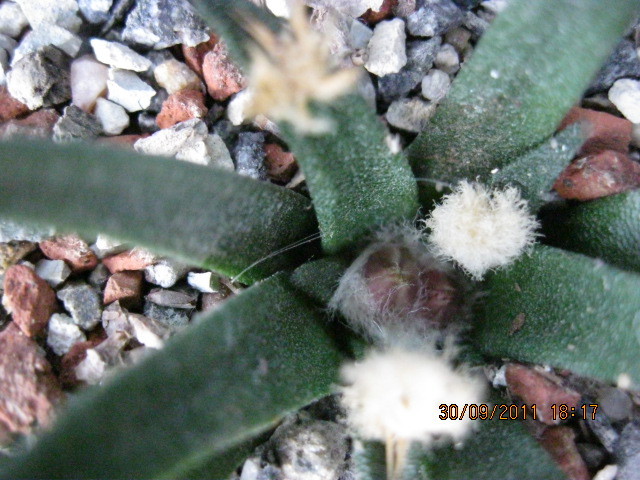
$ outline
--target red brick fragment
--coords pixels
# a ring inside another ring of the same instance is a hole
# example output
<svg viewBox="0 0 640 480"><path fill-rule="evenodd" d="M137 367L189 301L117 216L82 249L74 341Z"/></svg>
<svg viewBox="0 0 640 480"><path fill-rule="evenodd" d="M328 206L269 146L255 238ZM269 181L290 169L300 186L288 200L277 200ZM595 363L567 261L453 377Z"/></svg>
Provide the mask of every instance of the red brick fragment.
<svg viewBox="0 0 640 480"><path fill-rule="evenodd" d="M112 274L127 270L137 271L135 270L142 270L155 263L155 257L150 253L140 249L133 249L114 255L102 259L104 264Z"/></svg>
<svg viewBox="0 0 640 480"><path fill-rule="evenodd" d="M612 150L624 153L627 153L632 134L632 124L629 120L606 113L584 108L574 107L569 112L563 120L559 128L560 131L572 124L583 121L588 122L590 126L587 131L589 132L586 140L579 151L577 156L585 156L605 150Z"/></svg>
<svg viewBox="0 0 640 480"><path fill-rule="evenodd" d="M15 323L7 326L0 334L0 393L0 421L11 433L26 434L32 433L39 428L46 428L53 420L55 405L65 397L57 379L53 374L51 366L46 359L44 351L32 340L23 334Z"/></svg>
<svg viewBox="0 0 640 480"><path fill-rule="evenodd" d="M214 46L218 43L219 39L215 34L211 34L209 40L199 44L194 47L189 47L183 44L182 47L182 51L184 56L185 62L191 69L193 71L201 77L203 77L202 65L205 55L214 48Z"/></svg>
<svg viewBox="0 0 640 480"><path fill-rule="evenodd" d="M540 439L540 443L556 462L560 468L565 474L568 480L590 480L591 476L585 463L575 443L575 434L572 428L564 426L555 426L546 428Z"/></svg>
<svg viewBox="0 0 640 480"><path fill-rule="evenodd" d="M559 385L543 374L525 366L516 364L509 364L506 369L506 383L512 394L520 398L526 406L536 405L537 420L549 425L554 425L561 422L558 407L555 412L556 416L554 421L551 405L567 405L567 409L576 408L581 399L581 394Z"/></svg>
<svg viewBox="0 0 640 480"><path fill-rule="evenodd" d="M562 173L556 181L553 187L562 198L573 199L584 201L604 197L640 187L640 164L631 160L624 154L610 149L599 153L580 158L571 163Z"/></svg>
<svg viewBox="0 0 640 480"><path fill-rule="evenodd" d="M2 302L7 312L11 313L15 323L27 336L32 337L36 336L42 332L47 324L50 317L57 309L57 303L55 293L46 281L42 279L29 267L22 265L13 265L6 271L4 281L4 293Z"/></svg>
<svg viewBox="0 0 640 480"><path fill-rule="evenodd" d="M30 109L24 104L10 95L6 87L4 86L0 86L0 122L4 122L24 115L30 112Z"/></svg>
<svg viewBox="0 0 640 480"><path fill-rule="evenodd" d="M105 331L101 329L95 334L91 335L87 341L75 343L71 348L61 359L60 373L59 377L60 381L65 388L71 388L85 383L77 379L75 372L76 367L86 358L86 350L94 348L101 343L107 338Z"/></svg>
<svg viewBox="0 0 640 480"><path fill-rule="evenodd" d="M268 143L264 145L265 157L265 163L269 177L273 180L284 183L289 181L297 170L297 164L294 155L290 152L286 152L280 145L273 143Z"/></svg>
<svg viewBox="0 0 640 480"><path fill-rule="evenodd" d="M198 90L184 89L170 95L163 103L162 108L156 119L156 123L161 129L168 128L180 122L195 118L202 118L206 115L207 111L204 101L204 93Z"/></svg>
<svg viewBox="0 0 640 480"><path fill-rule="evenodd" d="M101 144L118 146L120 147L133 149L133 146L137 140L148 137L151 134L145 133L141 134L131 134L114 136L106 137L99 137L96 141Z"/></svg>
<svg viewBox="0 0 640 480"><path fill-rule="evenodd" d="M246 82L240 70L231 61L228 56L228 52L224 43L218 42L210 51L205 54L202 65L203 77L205 81L209 95L215 100L220 101L224 101L234 94L245 88Z"/></svg>
<svg viewBox="0 0 640 480"><path fill-rule="evenodd" d="M19 119L14 119L4 123L0 127L0 136L23 135L27 135L45 138L51 138L53 127L60 117L58 113L53 108L47 108L38 110L23 118Z"/></svg>
<svg viewBox="0 0 640 480"><path fill-rule="evenodd" d="M119 300L122 305L127 308L139 304L142 294L142 287L143 275L141 271L122 271L114 274L109 278L106 284L104 294L104 304L106 305Z"/></svg>
<svg viewBox="0 0 640 480"><path fill-rule="evenodd" d="M398 0L384 0L379 10L374 12L372 9L368 9L360 18L368 24L370 25L374 25L386 19L390 18L394 15L393 11L398 5Z"/></svg>
<svg viewBox="0 0 640 480"><path fill-rule="evenodd" d="M97 266L98 262L98 258L86 242L76 235L70 234L71 235L57 236L40 242L39 246L43 253L49 258L53 260L64 260L69 266L74 273L91 270Z"/></svg>

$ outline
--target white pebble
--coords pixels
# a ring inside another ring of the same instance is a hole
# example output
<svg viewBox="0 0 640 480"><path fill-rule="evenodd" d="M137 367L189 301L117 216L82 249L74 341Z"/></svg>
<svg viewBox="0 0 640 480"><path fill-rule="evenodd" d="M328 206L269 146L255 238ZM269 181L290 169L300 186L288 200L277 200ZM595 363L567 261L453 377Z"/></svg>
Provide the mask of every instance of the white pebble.
<svg viewBox="0 0 640 480"><path fill-rule="evenodd" d="M52 315L48 323L48 330L47 343L57 355L63 355L67 353L73 345L86 340L85 335L69 316L57 313Z"/></svg>
<svg viewBox="0 0 640 480"><path fill-rule="evenodd" d="M169 288L175 284L180 278L186 274L190 267L182 263L168 259L164 259L155 264L145 268L145 279L149 282L164 288Z"/></svg>
<svg viewBox="0 0 640 480"><path fill-rule="evenodd" d="M458 71L460 67L460 61L459 56L457 52L453 46L449 44L444 44L440 49L437 54L435 59L434 64L437 68L447 73L454 73Z"/></svg>
<svg viewBox="0 0 640 480"><path fill-rule="evenodd" d="M403 20L396 18L396 19L380 22L375 28L371 39L368 45L368 59L364 66L370 72L378 76L382 76L398 72L407 63L407 59L405 50L406 46L406 40L405 25Z"/></svg>
<svg viewBox="0 0 640 480"><path fill-rule="evenodd" d="M265 4L270 11L275 15L279 17L285 18L289 18L290 14L290 9L287 0L265 0Z"/></svg>
<svg viewBox="0 0 640 480"><path fill-rule="evenodd" d="M166 89L169 95L184 89L188 89L203 90L203 86L201 81L197 74L190 69L187 65L174 59L170 59L158 65L153 72L158 85Z"/></svg>
<svg viewBox="0 0 640 480"><path fill-rule="evenodd" d="M422 79L421 87L422 95L427 99L437 102L445 96L449 89L451 82L449 76L441 70L433 69Z"/></svg>
<svg viewBox="0 0 640 480"><path fill-rule="evenodd" d="M412 132L420 132L426 128L435 111L436 106L435 102L426 102L417 98L402 99L392 102L385 116L388 122L397 128Z"/></svg>
<svg viewBox="0 0 640 480"><path fill-rule="evenodd" d="M112 101L122 106L130 112L134 112L146 109L150 106L151 100L156 93L154 89L146 83L141 80L135 73L126 70L111 68L109 71L107 83L108 92L107 99Z"/></svg>
<svg viewBox="0 0 640 480"><path fill-rule="evenodd" d="M16 39L28 24L28 21L19 5L18 5L12 1L6 1L0 4L0 33L7 35Z"/></svg>
<svg viewBox="0 0 640 480"><path fill-rule="evenodd" d="M123 107L115 103L103 98L98 98L96 104L94 114L99 120L106 135L119 135L123 130L129 126L130 122L129 116Z"/></svg>
<svg viewBox="0 0 640 480"><path fill-rule="evenodd" d="M625 117L633 123L640 123L640 81L629 79L620 79L615 82L608 92L608 98Z"/></svg>
<svg viewBox="0 0 640 480"><path fill-rule="evenodd" d="M227 108L227 116L231 123L236 126L243 124L246 119L246 113L247 106L252 102L252 95L249 89L245 89L234 95L230 101Z"/></svg>
<svg viewBox="0 0 640 480"><path fill-rule="evenodd" d="M104 94L107 88L108 68L99 62L91 55L85 55L73 61L70 68L70 75L72 103L85 112L90 113L94 106L98 97Z"/></svg>
<svg viewBox="0 0 640 480"><path fill-rule="evenodd" d="M219 290L220 284L220 279L211 272L204 272L200 273L194 272L189 272L187 278L188 284L197 290L204 293L213 293Z"/></svg>
<svg viewBox="0 0 640 480"><path fill-rule="evenodd" d="M63 260L48 260L44 259L36 263L35 270L38 276L55 288L64 282L69 276L71 272L70 269Z"/></svg>
<svg viewBox="0 0 640 480"><path fill-rule="evenodd" d="M42 24L42 25L29 32L24 36L19 45L15 50L11 63L13 67L19 60L30 53L34 52L47 45L52 45L63 51L71 57L75 57L78 53L82 44L82 39L73 33L59 26L55 25Z"/></svg>
<svg viewBox="0 0 640 480"><path fill-rule="evenodd" d="M9 70L9 56L5 49L0 49L0 85L6 85L6 74Z"/></svg>
<svg viewBox="0 0 640 480"><path fill-rule="evenodd" d="M97 60L112 67L139 72L147 71L151 66L153 62L126 46L117 42L113 42L97 38L93 38L90 42Z"/></svg>
<svg viewBox="0 0 640 480"><path fill-rule="evenodd" d="M36 28L42 25L57 25L66 29L77 32L83 21L77 15L79 8L78 4L76 0L16 0L23 12L32 28Z"/></svg>

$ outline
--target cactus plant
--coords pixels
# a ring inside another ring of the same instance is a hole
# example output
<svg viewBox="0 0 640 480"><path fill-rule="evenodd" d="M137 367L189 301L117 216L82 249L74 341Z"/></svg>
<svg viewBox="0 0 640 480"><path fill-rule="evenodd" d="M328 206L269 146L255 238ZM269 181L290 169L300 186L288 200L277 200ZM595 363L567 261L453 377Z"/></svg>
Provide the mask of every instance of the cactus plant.
<svg viewBox="0 0 640 480"><path fill-rule="evenodd" d="M54 426L25 451L0 462L0 477L14 478L227 478L263 435L285 416L338 389L340 365L363 355L363 339L329 314L327 308L349 264L362 253L378 231L418 223L434 209L432 197L422 188L439 181L454 188L484 191L486 203L513 196L516 211L527 207L533 216L545 203L554 180L579 147L584 136L580 127L553 133L640 8L638 1L513 0L485 34L432 120L405 153L391 153L385 143L385 130L366 101L338 85L330 95L298 99L278 118L282 136L294 152L305 175L310 197L226 172L82 144L55 145L44 142L11 140L0 143L0 216L87 234L104 233L230 276L250 286L136 366L73 398ZM469 364L502 357L544 364L608 382L627 377L635 388L640 382L636 332L640 315L638 252L638 192L629 192L548 215L563 219L561 233L530 247L535 220L529 220L519 246L530 249L520 256L486 264L495 270L463 280L474 313L464 313L463 350ZM413 446L402 462L403 469L386 469L390 476L415 479L517 479L560 478L560 472L518 422L477 421L479 431L467 437L462 449ZM261 61L278 62L276 50L288 25L244 0L193 0L201 15L224 37L231 52L249 72L257 51L268 54ZM367 444L353 455L358 478L382 478L384 455L377 444ZM353 76L329 72L321 78L326 82L349 82ZM356 332L365 334L364 343L378 342L376 335L367 335L359 318ZM418 336L417 344L442 341ZM304 26L292 24L299 41ZM107 191L112 202L99 203ZM506 401L493 395L494 404Z"/></svg>

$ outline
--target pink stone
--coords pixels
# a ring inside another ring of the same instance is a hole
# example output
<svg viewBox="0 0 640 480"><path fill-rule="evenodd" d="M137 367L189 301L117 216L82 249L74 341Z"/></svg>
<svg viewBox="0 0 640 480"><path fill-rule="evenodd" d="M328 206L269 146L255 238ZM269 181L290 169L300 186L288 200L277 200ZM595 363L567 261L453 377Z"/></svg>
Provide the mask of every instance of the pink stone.
<svg viewBox="0 0 640 480"><path fill-rule="evenodd" d="M565 474L568 480L590 480L591 476L585 463L575 443L575 433L572 428L564 426L547 427L541 436L540 442Z"/></svg>
<svg viewBox="0 0 640 480"><path fill-rule="evenodd" d="M32 337L36 336L42 332L47 324L50 317L57 309L57 303L55 293L46 281L37 276L33 270L23 265L15 265L6 270L4 281L4 294L2 302L7 311L12 314L13 321L27 336Z"/></svg>
<svg viewBox="0 0 640 480"><path fill-rule="evenodd" d="M139 303L142 295L142 289L143 273L140 271L122 271L114 274L108 279L104 293L104 304L106 305L118 300L123 306L128 307Z"/></svg>
<svg viewBox="0 0 640 480"><path fill-rule="evenodd" d="M98 259L94 252L91 250L86 242L76 235L57 236L40 242L39 246L43 253L49 258L53 260L64 260L70 267L74 273L90 270L96 267L98 263Z"/></svg>
<svg viewBox="0 0 640 480"><path fill-rule="evenodd" d="M111 145L120 147L125 148L133 149L133 146L137 140L148 137L151 134L146 133L142 134L132 134L122 135L107 137L100 137L97 139L97 143L107 145Z"/></svg>
<svg viewBox="0 0 640 480"><path fill-rule="evenodd" d="M55 407L64 397L57 379L54 375L42 349L32 340L23 334L15 323L5 328L0 334L0 390L0 424L4 424L11 433L28 434L39 428L46 428L53 419Z"/></svg>
<svg viewBox="0 0 640 480"><path fill-rule="evenodd" d="M289 182L297 169L297 164L294 155L290 152L286 152L280 145L273 143L268 143L264 145L265 157L265 163L269 177L273 180L283 183Z"/></svg>
<svg viewBox="0 0 640 480"><path fill-rule="evenodd" d="M204 56L202 67L203 75L209 95L215 100L220 101L224 101L234 94L245 88L246 82L238 68L229 60L227 49L223 42L219 42L208 52Z"/></svg>
<svg viewBox="0 0 640 480"><path fill-rule="evenodd" d="M127 270L142 270L155 263L155 257L150 253L140 249L134 249L107 257L102 260L104 264L112 274L115 273Z"/></svg>
<svg viewBox="0 0 640 480"><path fill-rule="evenodd" d="M584 201L611 195L640 187L640 165L628 158L626 154L611 150L606 150L576 160L569 165L555 182L554 188L561 197L568 199L574 199Z"/></svg>
<svg viewBox="0 0 640 480"><path fill-rule="evenodd" d="M97 98L101 96L106 92L109 67L97 61L93 55L85 55L71 62L70 73L72 103L84 111L90 113L94 108Z"/></svg>
<svg viewBox="0 0 640 480"><path fill-rule="evenodd" d="M549 425L555 425L562 421L559 414L558 406L555 411L556 416L554 420L552 406L566 405L568 409L577 408L581 398L580 394L553 381L542 374L526 366L517 364L509 364L506 369L506 383L512 394L520 398L526 406L536 405L537 420Z"/></svg>
<svg viewBox="0 0 640 480"><path fill-rule="evenodd" d="M163 103L162 108L156 119L156 123L161 129L168 128L178 123L194 118L202 118L206 115L207 111L204 101L204 95L200 90L184 89L170 95Z"/></svg>
<svg viewBox="0 0 640 480"><path fill-rule="evenodd" d="M24 104L11 96L5 86L0 86L0 122L4 122L24 115L30 112L29 108Z"/></svg>
<svg viewBox="0 0 640 480"><path fill-rule="evenodd" d="M617 117L608 113L576 107L573 107L565 117L560 125L559 130L563 130L567 126L581 121L589 124L588 131L588 136L577 155L584 156L604 150L612 150L624 153L627 153L632 134L632 129L633 125L629 120Z"/></svg>

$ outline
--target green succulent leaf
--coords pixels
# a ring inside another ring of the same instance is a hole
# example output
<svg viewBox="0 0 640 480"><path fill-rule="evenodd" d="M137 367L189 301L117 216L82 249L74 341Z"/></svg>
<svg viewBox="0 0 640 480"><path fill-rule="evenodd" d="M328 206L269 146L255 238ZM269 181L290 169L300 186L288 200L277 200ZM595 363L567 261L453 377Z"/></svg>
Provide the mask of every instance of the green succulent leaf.
<svg viewBox="0 0 640 480"><path fill-rule="evenodd" d="M640 271L640 189L581 203L571 204L562 208L550 209L543 217L543 230L545 243L598 258L624 269Z"/></svg>
<svg viewBox="0 0 640 480"><path fill-rule="evenodd" d="M30 139L0 143L0 215L14 220L55 226L60 229L89 234L103 233L151 250L229 275L239 275L239 281L251 282L301 262L311 253L308 248L280 251L318 231L309 199L281 187L239 176L234 173L165 158L149 157L119 149L108 149L80 143L61 145Z"/></svg>
<svg viewBox="0 0 640 480"><path fill-rule="evenodd" d="M278 274L243 292L172 339L161 352L150 355L137 366L118 375L101 387L87 390L74 400L51 432L45 433L30 451L11 460L0 474L3 478L179 478L203 465L213 466L211 456L223 454L275 425L284 415L330 393L344 354L329 335L327 319L321 308L293 286L287 274ZM225 478L230 474L228 462L222 462L226 471L210 470L210 478ZM328 288L321 274L327 265L323 263L315 276L318 290Z"/></svg>
<svg viewBox="0 0 640 480"><path fill-rule="evenodd" d="M297 133L289 126L283 129L285 138L302 168L312 197L322 236L322 245L326 252L333 253L359 243L378 226L413 218L418 210L417 189L416 182L404 156L391 153L385 143L385 129L373 111L361 96L349 95L337 100L330 106L317 107L317 115L333 121L333 132L322 135L306 135Z"/></svg>
<svg viewBox="0 0 640 480"><path fill-rule="evenodd" d="M614 382L623 374L628 375L636 385L640 382L640 357L637 353L640 342L640 275L621 270L594 259L539 244L530 255L525 255L509 268L491 275L482 287L486 294L481 300L472 341L485 353L494 357L509 357L520 361L538 363L569 369L578 374Z"/></svg>
<svg viewBox="0 0 640 480"><path fill-rule="evenodd" d="M480 41L471 58L465 65L426 131L417 138L408 151L410 160L418 176L454 182L463 178L488 177L491 170L505 166L550 136L571 106L576 102L631 21L636 18L640 5L637 0L586 0L578 2L574 0L514 0L496 19Z"/></svg>
<svg viewBox="0 0 640 480"><path fill-rule="evenodd" d="M282 21L265 8L261 8L247 0L190 0L197 11L216 34L222 37L234 61L244 68L248 67L250 63L249 47L252 39L247 30L248 22L254 21L259 22L274 31L279 31Z"/></svg>
<svg viewBox="0 0 640 480"><path fill-rule="evenodd" d="M477 420L478 431L470 435L460 449L448 447L429 449L417 444L412 446L402 480L541 480L565 478L551 458L524 427L521 422L513 420L499 420L497 414L493 420ZM366 443L353 454L359 480L376 480L385 478L385 456L384 445L377 443ZM490 399L493 404L510 403L496 394Z"/></svg>
<svg viewBox="0 0 640 480"><path fill-rule="evenodd" d="M572 159L584 141L585 136L580 125L572 125L540 146L528 152L491 176L491 184L495 187L501 187L511 184L519 188L523 198L527 200L531 212L536 212L546 203L550 200L550 192L555 181Z"/></svg>

